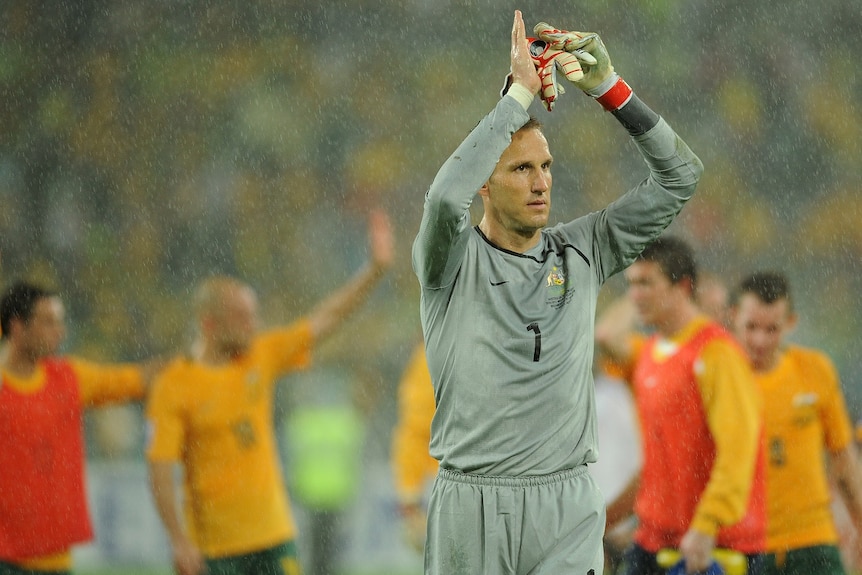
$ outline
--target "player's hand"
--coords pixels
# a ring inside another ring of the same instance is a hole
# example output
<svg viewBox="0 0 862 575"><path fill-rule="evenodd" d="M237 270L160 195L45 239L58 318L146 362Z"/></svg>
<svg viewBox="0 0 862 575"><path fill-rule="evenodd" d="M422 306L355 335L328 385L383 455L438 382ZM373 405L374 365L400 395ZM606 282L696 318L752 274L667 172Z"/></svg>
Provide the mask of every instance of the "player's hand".
<svg viewBox="0 0 862 575"><path fill-rule="evenodd" d="M706 570L712 562L712 555L715 545L715 537L711 535L693 529L689 529L680 542L679 550L685 561L686 569L687 573L697 573Z"/></svg>
<svg viewBox="0 0 862 575"><path fill-rule="evenodd" d="M427 519L423 508L417 503L404 503L399 506L404 528L404 536L410 547L419 552L422 552L425 544Z"/></svg>
<svg viewBox="0 0 862 575"><path fill-rule="evenodd" d="M546 23L540 22L534 28L534 33L541 39L549 44L550 49L557 50L572 54L580 63L584 75L579 79L568 78L583 91L589 93L610 78L614 71L609 55L600 37L596 33L571 31L557 29Z"/></svg>
<svg viewBox="0 0 862 575"><path fill-rule="evenodd" d="M531 56L524 23L521 12L516 9L513 24L511 42L511 82L520 84L529 90L532 95L538 93L542 87L542 83Z"/></svg>
<svg viewBox="0 0 862 575"><path fill-rule="evenodd" d="M186 539L173 543L173 557L175 570L180 575L202 575L206 573L206 567L202 553L192 542Z"/></svg>
<svg viewBox="0 0 862 575"><path fill-rule="evenodd" d="M372 264L375 268L382 271L390 267L394 258L394 243L390 220L386 212L382 210L373 210L369 217L368 230Z"/></svg>
<svg viewBox="0 0 862 575"><path fill-rule="evenodd" d="M536 68L540 79L542 83L541 96L542 101L548 111L552 111L556 100L560 94L564 94L565 90L558 80L558 72L574 83L583 78L583 71L579 60L571 53L552 48L548 42L535 38L527 38L531 57Z"/></svg>

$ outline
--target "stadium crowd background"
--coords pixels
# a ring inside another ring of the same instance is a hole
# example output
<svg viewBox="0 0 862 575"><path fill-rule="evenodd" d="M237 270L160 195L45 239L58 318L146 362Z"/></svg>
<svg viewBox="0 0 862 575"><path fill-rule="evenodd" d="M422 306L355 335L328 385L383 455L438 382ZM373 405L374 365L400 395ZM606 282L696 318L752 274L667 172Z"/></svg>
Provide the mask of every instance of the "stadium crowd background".
<svg viewBox="0 0 862 575"><path fill-rule="evenodd" d="M507 68L512 9L522 9L529 28L541 19L566 28L599 32L608 44L616 68L645 100L669 118L707 167L699 192L672 228L694 243L703 266L732 282L755 268L776 268L788 272L803 319L794 339L827 350L840 370L852 416L862 416L862 362L859 355L862 279L862 77L860 69L862 10L847 0L802 1L612 0L584 3L494 0L184 1L125 2L66 0L62 3L6 2L0 8L0 280L37 279L61 290L70 312L69 350L92 359L133 360L176 352L189 340L189 298L196 280L215 271L238 274L257 288L273 325L296 317L361 265L365 257L365 213L382 205L392 216L399 247L395 269L369 305L317 355L317 363L348 371L368 417L366 458L386 461L399 373L419 335L417 284L410 265L410 246L420 219L423 195L441 162L495 102ZM537 104L533 111L546 125L552 149L568 168L555 173L554 215L561 219L598 209L645 173L621 128L572 87L550 115ZM608 299L622 290L616 279L606 288ZM127 457L140 457L140 444Z"/></svg>

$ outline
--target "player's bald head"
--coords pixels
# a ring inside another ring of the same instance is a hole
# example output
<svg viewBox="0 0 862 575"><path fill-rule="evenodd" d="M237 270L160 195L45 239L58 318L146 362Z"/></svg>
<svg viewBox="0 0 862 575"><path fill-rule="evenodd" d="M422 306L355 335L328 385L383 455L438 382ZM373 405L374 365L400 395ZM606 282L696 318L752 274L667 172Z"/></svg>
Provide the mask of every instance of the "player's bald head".
<svg viewBox="0 0 862 575"><path fill-rule="evenodd" d="M251 290L250 286L233 277L219 275L210 277L202 281L198 286L194 295L194 309L198 317L216 314L223 310L230 299L240 293Z"/></svg>

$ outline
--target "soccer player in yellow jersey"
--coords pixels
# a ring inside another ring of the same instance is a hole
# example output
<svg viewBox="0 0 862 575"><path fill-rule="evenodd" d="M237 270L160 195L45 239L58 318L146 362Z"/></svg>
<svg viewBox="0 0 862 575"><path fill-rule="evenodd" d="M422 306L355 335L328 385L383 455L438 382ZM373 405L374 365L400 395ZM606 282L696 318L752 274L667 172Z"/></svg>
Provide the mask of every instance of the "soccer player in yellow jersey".
<svg viewBox="0 0 862 575"><path fill-rule="evenodd" d="M299 573L295 544L296 530L289 508L278 461L272 422L274 383L280 375L308 366L312 348L361 304L392 262L393 244L387 215L376 211L369 222L370 263L345 285L321 302L310 313L287 326L257 334L258 312L254 290L234 278L216 277L204 281L195 295L200 337L189 357L177 358L156 381L147 407L148 439L147 454L155 503L171 542L175 567L180 575L230 575L234 574L289 575ZM178 463L184 469L184 521L180 516L179 501L174 484L174 471Z"/></svg>
<svg viewBox="0 0 862 575"><path fill-rule="evenodd" d="M862 482L853 441L852 431L838 377L830 359L820 351L786 343L785 338L795 326L797 320L786 278L780 273L760 272L744 278L735 291L731 315L734 332L749 356L764 397L767 452L767 575L837 575L845 573L839 554L837 533L830 508L830 495L828 473L832 475L857 531L862 530Z"/></svg>

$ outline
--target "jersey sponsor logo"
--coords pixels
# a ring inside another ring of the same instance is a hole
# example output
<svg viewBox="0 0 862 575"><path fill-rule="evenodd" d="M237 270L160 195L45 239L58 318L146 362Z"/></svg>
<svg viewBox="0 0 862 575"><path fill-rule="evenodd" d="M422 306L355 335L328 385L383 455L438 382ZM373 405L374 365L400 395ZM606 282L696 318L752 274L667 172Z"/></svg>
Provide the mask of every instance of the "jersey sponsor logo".
<svg viewBox="0 0 862 575"><path fill-rule="evenodd" d="M502 285L507 284L509 280L503 280L495 282L494 280L489 279L490 285L493 286L498 286Z"/></svg>

